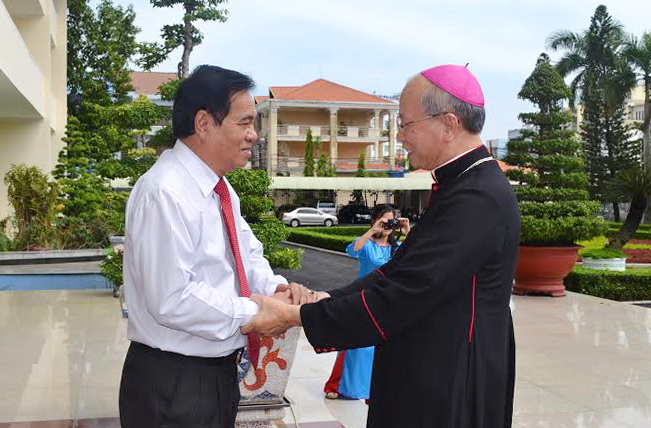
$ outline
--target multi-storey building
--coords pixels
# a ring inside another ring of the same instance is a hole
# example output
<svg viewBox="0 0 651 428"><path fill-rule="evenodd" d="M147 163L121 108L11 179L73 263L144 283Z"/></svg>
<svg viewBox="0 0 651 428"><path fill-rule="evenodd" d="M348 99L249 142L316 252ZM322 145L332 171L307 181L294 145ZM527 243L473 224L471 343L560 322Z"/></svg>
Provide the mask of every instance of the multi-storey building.
<svg viewBox="0 0 651 428"><path fill-rule="evenodd" d="M426 203L431 183L430 173L405 173L405 154L397 138L397 118L399 106L395 99L379 97L323 79L319 79L301 86L270 87L268 96L256 96L256 107L259 114L256 126L259 136L259 142L254 151L251 167L266 169L272 178L272 195L277 205L290 203L297 191L322 197L327 194L338 206L347 204L355 190L363 192L367 205L372 206L377 203L393 203L402 208L408 208L412 211L419 210ZM320 142L320 149L313 153L315 161L324 153L335 172L335 177L303 177L306 138L309 130ZM361 153L365 154L365 171L388 173L389 177L355 177Z"/></svg>
<svg viewBox="0 0 651 428"><path fill-rule="evenodd" d="M627 119L633 123L640 124L644 119L644 100L645 102L644 86L638 86L632 91L627 104L628 110L628 115Z"/></svg>
<svg viewBox="0 0 651 428"><path fill-rule="evenodd" d="M7 198L7 191L3 178L13 163L40 167L44 172L50 172L57 163L58 154L63 146L62 138L65 134L65 128L67 111L66 92L67 77L66 66L67 33L66 20L67 0L0 0L0 39L3 44L3 51L0 57L0 220L10 213Z"/></svg>
<svg viewBox="0 0 651 428"><path fill-rule="evenodd" d="M365 154L367 170L378 172L401 171L400 159L402 150L396 141L396 121L398 106L396 102L369 94L323 79L319 79L301 86L270 87L268 96L256 97L256 106L259 116L257 127L260 143L252 162L253 168L265 168L271 176L301 176L304 168L305 142L309 129L314 138L319 138L321 143L321 153L325 153L336 174L356 173L358 160L361 153ZM320 152L315 152L313 157L318 158Z"/></svg>
<svg viewBox="0 0 651 428"><path fill-rule="evenodd" d="M162 101L159 91L159 87L162 85L178 78L178 74L169 72L142 72L136 71L130 73L131 83L135 90L129 95L134 99L141 95L145 96L154 103L160 106L172 108L172 102L163 100Z"/></svg>

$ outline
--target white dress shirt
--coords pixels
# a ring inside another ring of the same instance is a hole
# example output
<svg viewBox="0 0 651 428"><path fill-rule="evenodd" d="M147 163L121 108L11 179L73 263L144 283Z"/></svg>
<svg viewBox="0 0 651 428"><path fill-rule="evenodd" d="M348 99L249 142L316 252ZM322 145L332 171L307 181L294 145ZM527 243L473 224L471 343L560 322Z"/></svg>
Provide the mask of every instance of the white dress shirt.
<svg viewBox="0 0 651 428"><path fill-rule="evenodd" d="M129 311L128 338L152 347L185 355L211 357L228 355L238 348L246 346L246 338L238 330L258 312L257 303L241 296L234 260L222 216L219 198L213 189L220 179L196 154L179 140L172 149L165 151L151 169L140 178L133 188L127 204L124 264L124 284ZM274 293L278 284L288 283L285 278L274 274L263 254L263 247L241 215L239 197L228 183L233 206L239 245L251 293L269 295Z"/></svg>

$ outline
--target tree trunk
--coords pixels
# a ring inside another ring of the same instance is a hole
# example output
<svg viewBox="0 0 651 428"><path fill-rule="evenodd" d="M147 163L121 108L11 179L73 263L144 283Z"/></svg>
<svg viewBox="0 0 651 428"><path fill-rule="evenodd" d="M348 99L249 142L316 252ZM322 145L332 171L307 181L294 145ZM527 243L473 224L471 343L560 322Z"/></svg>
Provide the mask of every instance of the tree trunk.
<svg viewBox="0 0 651 428"><path fill-rule="evenodd" d="M613 213L615 223L620 221L620 216L619 203L617 202L612 202L613 208Z"/></svg>
<svg viewBox="0 0 651 428"><path fill-rule="evenodd" d="M647 202L647 198L643 195L639 195L632 198L630 209L626 218L620 229L613 237L609 238L605 248L621 250L628 241L633 238L643 216Z"/></svg>
<svg viewBox="0 0 651 428"><path fill-rule="evenodd" d="M193 48L191 14L194 10L194 6L186 3L185 6L185 13L183 18L184 24L183 47L182 60L179 64L179 79L184 79L188 77L189 73L189 60L191 52Z"/></svg>

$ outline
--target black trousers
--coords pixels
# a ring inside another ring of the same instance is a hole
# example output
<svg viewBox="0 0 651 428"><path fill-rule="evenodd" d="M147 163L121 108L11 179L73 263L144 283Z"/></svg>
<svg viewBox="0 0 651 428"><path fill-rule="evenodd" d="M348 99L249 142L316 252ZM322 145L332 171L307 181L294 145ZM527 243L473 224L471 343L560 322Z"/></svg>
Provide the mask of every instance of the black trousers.
<svg viewBox="0 0 651 428"><path fill-rule="evenodd" d="M237 352L226 357L216 358L191 357L160 350L132 341L127 354L123 368L119 398L121 428L233 428L240 398L237 376Z"/></svg>

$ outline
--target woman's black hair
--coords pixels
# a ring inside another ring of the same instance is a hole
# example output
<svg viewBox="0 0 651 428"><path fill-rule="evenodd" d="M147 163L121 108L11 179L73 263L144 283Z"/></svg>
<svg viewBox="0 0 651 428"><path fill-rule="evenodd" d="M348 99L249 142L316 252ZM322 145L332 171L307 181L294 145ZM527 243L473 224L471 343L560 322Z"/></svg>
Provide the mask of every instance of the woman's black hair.
<svg viewBox="0 0 651 428"><path fill-rule="evenodd" d="M398 217L396 210L390 205L386 204L384 205L376 205L373 209L371 213L371 222L372 226L380 217L389 212L393 213L395 219ZM392 230L392 233L388 237L388 241L391 247L391 256L393 256L397 248L398 245L395 234Z"/></svg>

